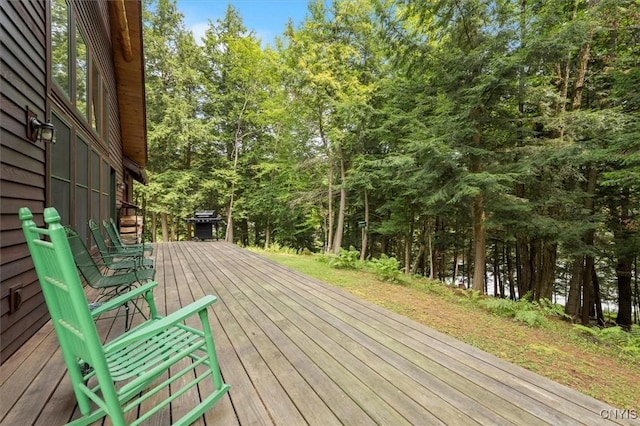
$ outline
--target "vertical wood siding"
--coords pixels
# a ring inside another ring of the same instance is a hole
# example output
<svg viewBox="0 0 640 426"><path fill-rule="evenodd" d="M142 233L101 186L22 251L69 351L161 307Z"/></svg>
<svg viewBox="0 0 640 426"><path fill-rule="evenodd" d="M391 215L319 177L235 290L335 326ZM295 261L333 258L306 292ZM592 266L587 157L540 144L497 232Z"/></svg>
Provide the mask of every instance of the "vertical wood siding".
<svg viewBox="0 0 640 426"><path fill-rule="evenodd" d="M2 0L0 4L1 50L0 59L2 72L0 76L1 98L0 125L0 357L1 364L12 354L49 319L31 259L23 237L17 212L20 207L27 206L34 212L36 223L42 224L42 213L46 205L48 192L46 149L42 142L34 143L26 139L26 107L37 113L39 118L49 118L52 107L67 123L72 123L89 143L115 170L119 181L123 177L122 146L111 35L107 1L70 0L93 57L97 61L109 93L109 114L107 126L109 145L105 146L98 140L86 123L81 122L71 108L52 93L48 93L47 44L48 34L47 19L49 3L41 0ZM11 288L21 288L23 305L16 311L9 314L9 294Z"/></svg>
<svg viewBox="0 0 640 426"><path fill-rule="evenodd" d="M1 67L3 71L0 78L1 95L0 130L0 272L0 331L0 362L4 362L21 344L49 319L48 313L42 297L30 256L24 240L17 215L18 207L27 206L36 214L36 220L40 220L45 201L45 148L43 143L34 143L26 139L26 107L35 112L41 120L45 117L46 107L46 35L45 20L47 3L40 1L19 1L13 0L0 2L1 42ZM21 309L9 314L9 294L11 288L21 288L22 304Z"/></svg>

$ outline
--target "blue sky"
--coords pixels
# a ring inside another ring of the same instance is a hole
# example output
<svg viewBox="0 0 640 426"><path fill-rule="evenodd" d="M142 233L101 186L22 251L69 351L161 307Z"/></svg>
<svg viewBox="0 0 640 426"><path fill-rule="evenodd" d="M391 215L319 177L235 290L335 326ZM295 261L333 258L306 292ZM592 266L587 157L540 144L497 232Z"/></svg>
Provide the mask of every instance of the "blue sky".
<svg viewBox="0 0 640 426"><path fill-rule="evenodd" d="M184 16L184 21L187 28L192 30L198 42L203 35L209 20L213 21L224 16L228 4L232 4L239 12L242 17L245 27L255 32L258 38L262 39L263 45L272 44L276 36L281 35L290 16L293 20L295 26L299 25L305 18L307 11L307 0L177 0L177 8Z"/></svg>

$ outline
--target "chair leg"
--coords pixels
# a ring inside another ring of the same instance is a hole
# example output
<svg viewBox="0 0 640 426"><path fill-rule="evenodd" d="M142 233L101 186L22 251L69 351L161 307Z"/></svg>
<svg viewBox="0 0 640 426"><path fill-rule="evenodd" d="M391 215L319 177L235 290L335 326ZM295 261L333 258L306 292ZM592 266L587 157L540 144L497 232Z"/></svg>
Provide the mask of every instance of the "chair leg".
<svg viewBox="0 0 640 426"><path fill-rule="evenodd" d="M129 313L130 307L129 309L129 304L128 302L124 304L125 314L125 332L129 331L131 325L129 321ZM131 318L131 323L133 319L134 318Z"/></svg>

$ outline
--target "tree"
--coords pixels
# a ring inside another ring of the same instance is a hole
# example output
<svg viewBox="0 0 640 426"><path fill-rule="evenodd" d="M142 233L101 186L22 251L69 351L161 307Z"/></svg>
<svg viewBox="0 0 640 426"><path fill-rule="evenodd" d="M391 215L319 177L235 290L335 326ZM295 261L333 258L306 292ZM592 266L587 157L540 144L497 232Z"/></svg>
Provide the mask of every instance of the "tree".
<svg viewBox="0 0 640 426"><path fill-rule="evenodd" d="M505 101L512 98L515 88L516 63L513 57L514 16L509 2L469 0L460 2L406 2L406 19L410 24L418 20L419 24L404 30L403 34L410 34L414 39L412 46L423 40L422 54L413 59L406 59L412 69L419 71L429 69L429 85L435 89L434 97L437 107L432 115L425 117L430 134L430 143L447 147L452 157L459 159L462 169L456 181L450 183L453 200L471 203L474 252L473 288L484 293L485 283L487 194L502 194L507 176L501 173L496 160L501 157L501 151L508 146L508 136L512 131L513 108Z"/></svg>
<svg viewBox="0 0 640 426"><path fill-rule="evenodd" d="M206 130L201 119L201 105L202 87L199 73L200 59L199 51L192 34L184 28L181 15L177 10L175 0L160 0L145 4L145 41L147 112L149 155L148 167L150 178L150 186L139 189L149 201L148 206L151 212L161 216L164 241L177 238L175 219L184 217L186 212L193 212L199 203L198 178L191 174L193 155L196 145L206 137ZM173 230L170 237L169 228Z"/></svg>
<svg viewBox="0 0 640 426"><path fill-rule="evenodd" d="M262 78L263 58L259 43L252 32L247 32L237 11L229 4L224 18L215 24L210 22L204 38L204 56L205 64L203 71L206 81L207 96L204 106L204 119L210 119L215 123L214 132L228 163L225 168L229 171L226 175L227 190L226 197L226 241L234 242L234 210L238 195L241 177L239 173L241 155L251 149L251 143L259 139L260 130L257 124L261 99L264 95Z"/></svg>
<svg viewBox="0 0 640 426"><path fill-rule="evenodd" d="M367 120L367 103L373 88L371 76L379 65L375 46L374 29L371 22L373 11L370 2L362 0L334 1L328 9L323 2L319 1L310 4L310 16L299 31L290 28L288 53L291 57L290 61L299 73L296 92L306 96L308 115L327 163L328 222L326 244L326 250L337 254L342 246L347 200L347 188L346 181L353 155L361 151L363 133ZM339 203L334 231L334 189L337 186L339 190ZM336 186L335 177L337 173L339 179Z"/></svg>
<svg viewBox="0 0 640 426"><path fill-rule="evenodd" d="M297 29L290 23L275 49L263 49L231 6L224 18L210 25L203 47L197 47L168 0L155 5L158 16L149 16L149 86L150 184L146 191L150 211L164 217L165 238L180 238L182 217L197 206L226 209L228 240L245 244L280 244L336 252L345 246L360 246L362 259L383 253L401 259L406 273L423 273L442 280L470 280L477 291L488 292L486 264L490 260L501 298L507 296L504 280L509 281L510 297L552 298L569 280L567 311L588 321L594 315L603 322L599 299L609 292L618 297L620 324L631 323L633 267L640 249L639 226L640 156L639 140L638 5L630 0L578 0L555 2L512 0L341 0L311 3L307 20ZM365 218L366 232L357 226Z"/></svg>

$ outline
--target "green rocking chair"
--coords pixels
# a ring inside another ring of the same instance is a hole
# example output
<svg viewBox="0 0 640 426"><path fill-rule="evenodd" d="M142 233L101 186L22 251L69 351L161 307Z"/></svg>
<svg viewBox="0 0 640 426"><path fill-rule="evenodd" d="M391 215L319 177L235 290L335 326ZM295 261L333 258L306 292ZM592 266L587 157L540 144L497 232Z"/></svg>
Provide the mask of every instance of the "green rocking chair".
<svg viewBox="0 0 640 426"><path fill-rule="evenodd" d="M89 229L93 237L93 239L99 251L104 262L109 269L129 269L132 267L143 267L150 268L154 266L154 262L153 259L145 257L142 253L140 254L131 253L125 254L120 253L112 247L112 249L106 245L105 241L96 222L91 219L88 222Z"/></svg>
<svg viewBox="0 0 640 426"><path fill-rule="evenodd" d="M92 288L99 290L97 297L89 304L92 311L106 301L155 278L155 269L142 266L137 262L131 263L127 261L128 269L118 269L112 270L115 262L109 264L97 262L89 252L79 234L70 227L65 227L67 238L75 264L88 285ZM130 313L129 303L124 303L125 331L130 328L130 315L132 320L136 310ZM142 313L137 304L133 301L132 306Z"/></svg>
<svg viewBox="0 0 640 426"><path fill-rule="evenodd" d="M145 243L134 244L124 243L121 237L116 224L112 219L107 220L103 220L103 225L105 229L113 247L114 247L118 254L145 253L151 254L154 248L150 245Z"/></svg>
<svg viewBox="0 0 640 426"><path fill-rule="evenodd" d="M157 316L151 290L157 283L151 283L111 300L107 304L119 304L131 293L143 292L153 314L150 319L107 343L103 344L95 326L59 214L54 208L45 208L44 215L48 228L38 228L29 209L21 208L19 212L23 230L52 320L82 417L72 421L70 425L86 425L108 416L114 426L137 425L147 421L153 423L153 416L184 394L198 395L196 405L174 424L189 425L201 416L228 392L230 385L223 384L206 309L216 301L215 296L206 296L165 317ZM191 317L199 317L201 330L184 325L184 321Z"/></svg>

